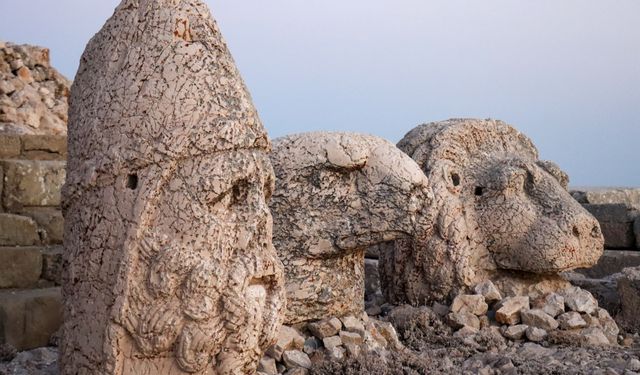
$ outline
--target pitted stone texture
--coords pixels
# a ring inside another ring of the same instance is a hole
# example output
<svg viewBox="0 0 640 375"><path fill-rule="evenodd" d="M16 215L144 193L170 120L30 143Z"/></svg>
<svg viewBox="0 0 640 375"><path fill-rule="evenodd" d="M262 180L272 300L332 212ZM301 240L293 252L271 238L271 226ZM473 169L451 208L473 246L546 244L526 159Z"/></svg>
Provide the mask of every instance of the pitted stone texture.
<svg viewBox="0 0 640 375"><path fill-rule="evenodd" d="M17 45L10 43L1 43L0 48L0 133L23 134L65 134L66 130L69 88L70 82L58 72L50 66L49 55L49 49L40 47L27 45Z"/></svg>
<svg viewBox="0 0 640 375"><path fill-rule="evenodd" d="M282 320L284 293L283 269L271 242L272 219L266 202L274 188L273 170L268 157L270 142L230 54L207 7L199 0L123 0L99 33L91 39L81 59L79 70L71 91L68 134L68 177L63 191L65 223L64 277L65 319L60 350L62 373L78 373L160 375L190 373L223 375L253 373L263 352L273 343Z"/></svg>
<svg viewBox="0 0 640 375"><path fill-rule="evenodd" d="M412 130L398 143L398 147L416 160L426 174L435 197L428 216L432 218L433 230L416 249L396 242L393 260L382 258L381 267L385 272L382 282L386 297L415 304L433 300L443 300L466 291L480 281L519 274L514 270L544 275L595 264L603 251L603 238L597 221L569 195L566 189L569 177L553 163L539 160L537 150L528 138L504 122L493 120L454 119L419 126ZM392 268L382 264L390 262L398 265Z"/></svg>
<svg viewBox="0 0 640 375"><path fill-rule="evenodd" d="M412 238L426 229L425 209L431 201L426 178L416 163L386 140L372 136L359 134L326 132L292 135L275 141L272 156L276 177L276 188L271 204L274 220L274 244L285 266L287 287L287 323L331 317L363 312L364 288L364 250L373 245L400 238Z"/></svg>

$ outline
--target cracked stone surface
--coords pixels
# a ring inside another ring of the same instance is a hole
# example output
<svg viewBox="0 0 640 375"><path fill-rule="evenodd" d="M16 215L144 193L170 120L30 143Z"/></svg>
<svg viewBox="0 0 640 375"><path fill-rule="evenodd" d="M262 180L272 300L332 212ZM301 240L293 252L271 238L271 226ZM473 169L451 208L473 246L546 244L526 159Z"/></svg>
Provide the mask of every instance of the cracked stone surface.
<svg viewBox="0 0 640 375"><path fill-rule="evenodd" d="M271 144L209 9L199 0L124 0L86 48L71 92L69 122L69 153L68 178L62 194L65 220L64 326L60 350L62 374L253 374L264 351L275 341L284 306L283 269L272 244L272 221L267 202L274 188L274 174L268 155Z"/></svg>
<svg viewBox="0 0 640 375"><path fill-rule="evenodd" d="M603 238L598 222L567 193L568 176L553 162L539 160L536 148L528 138L506 123L494 120L453 119L445 121L421 125L413 129L398 143L398 147L418 162L428 179L434 198L428 215L433 223L432 233L416 248L397 242L394 251L381 258L381 282L387 298L393 301L419 304L434 300L448 300L483 280L491 279L503 290L510 289L501 285L515 281L523 285L530 285L553 279L548 276L566 270L594 265L603 252ZM556 278L556 290L567 286Z"/></svg>
<svg viewBox="0 0 640 375"><path fill-rule="evenodd" d="M275 140L272 159L277 179L275 192L270 205L274 219L274 244L285 267L287 296L286 322L292 323L331 316L343 316L364 311L364 251L370 246L387 241L404 238L408 241L426 229L425 208L432 202L426 178L415 162L389 142L377 137L359 134L322 132L294 135Z"/></svg>

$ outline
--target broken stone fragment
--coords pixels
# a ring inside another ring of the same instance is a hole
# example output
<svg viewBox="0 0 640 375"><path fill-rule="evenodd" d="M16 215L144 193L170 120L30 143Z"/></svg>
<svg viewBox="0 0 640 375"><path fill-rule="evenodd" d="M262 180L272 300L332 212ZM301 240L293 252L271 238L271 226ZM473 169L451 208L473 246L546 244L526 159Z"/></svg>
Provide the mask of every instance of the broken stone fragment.
<svg viewBox="0 0 640 375"><path fill-rule="evenodd" d="M266 356L262 358L261 359L258 365L257 371L260 372L264 373L268 375L277 375L278 373L275 359L267 356Z"/></svg>
<svg viewBox="0 0 640 375"><path fill-rule="evenodd" d="M452 335L455 337L464 338L468 337L473 336L479 332L480 331L476 328L468 326L464 326L458 330Z"/></svg>
<svg viewBox="0 0 640 375"><path fill-rule="evenodd" d="M543 340L548 336L548 332L545 330L540 328L534 327L528 327L526 331L526 335L527 339L533 342L539 342Z"/></svg>
<svg viewBox="0 0 640 375"><path fill-rule="evenodd" d="M537 309L528 310L524 309L520 311L521 319L522 323L527 325L531 327L541 328L547 331L553 330L558 328L558 322L554 318L547 314L543 310Z"/></svg>
<svg viewBox="0 0 640 375"><path fill-rule="evenodd" d="M589 327L591 328L586 328L581 331L581 336L584 343L588 345L597 346L603 346L610 345L610 341L604 333L601 328L593 327Z"/></svg>
<svg viewBox="0 0 640 375"><path fill-rule="evenodd" d="M342 344L347 345L349 344L354 345L359 345L363 343L363 338L361 335L357 333L344 331L340 331L339 336L341 340Z"/></svg>
<svg viewBox="0 0 640 375"><path fill-rule="evenodd" d="M452 312L456 313L463 312L468 312L477 316L485 315L489 307L488 306L483 295L458 295L454 299L450 308Z"/></svg>
<svg viewBox="0 0 640 375"><path fill-rule="evenodd" d="M312 334L319 339L324 339L324 338L337 335L342 327L340 320L334 317L335 318L326 319L315 322L310 323L306 326Z"/></svg>
<svg viewBox="0 0 640 375"><path fill-rule="evenodd" d="M481 295L485 298L485 303L490 303L502 300L501 293L491 280L486 280L474 286L474 293Z"/></svg>
<svg viewBox="0 0 640 375"><path fill-rule="evenodd" d="M326 337L322 340L324 347L330 349L342 345L342 340L340 336L329 336L331 337Z"/></svg>
<svg viewBox="0 0 640 375"><path fill-rule="evenodd" d="M310 359L308 355L302 351L296 350L290 351L285 351L282 356L285 366L290 369L292 368L301 367L307 369L311 368L312 364Z"/></svg>
<svg viewBox="0 0 640 375"><path fill-rule="evenodd" d="M525 335L528 326L524 324L516 324L518 325L508 326L503 326L501 330L502 334L507 338L513 340L521 340Z"/></svg>
<svg viewBox="0 0 640 375"><path fill-rule="evenodd" d="M466 311L456 313L452 312L447 315L447 322L451 327L455 329L459 329L465 326L468 326L476 329L476 330L480 328L480 322L479 318L475 315L471 313Z"/></svg>
<svg viewBox="0 0 640 375"><path fill-rule="evenodd" d="M560 315L557 319L561 329L567 330L587 327L587 322L581 317L580 313L572 311L573 312L568 312Z"/></svg>
<svg viewBox="0 0 640 375"><path fill-rule="evenodd" d="M598 308L597 300L587 291L578 287L573 286L560 292L564 298L566 306L572 311L583 312L588 314L592 314Z"/></svg>
<svg viewBox="0 0 640 375"><path fill-rule="evenodd" d="M303 349L305 341L304 337L298 332L295 328L284 325L282 325L279 332L277 337L277 341L267 350L266 354L267 354L279 361L281 360L282 355L286 350L295 349L299 350Z"/></svg>
<svg viewBox="0 0 640 375"><path fill-rule="evenodd" d="M516 296L514 297L509 297L504 299L498 304L495 317L497 322L504 324L511 325L519 323L521 318L520 315L521 310L529 309L529 297L525 296Z"/></svg>
<svg viewBox="0 0 640 375"><path fill-rule="evenodd" d="M543 299L539 299L534 303L534 307L541 309L550 316L555 317L563 313L565 308L565 303L564 298L560 295L556 293L548 293Z"/></svg>
<svg viewBox="0 0 640 375"><path fill-rule="evenodd" d="M342 322L345 330L349 332L355 332L361 334L359 335L363 335L365 330L363 323L358 319L353 316L342 317L341 320Z"/></svg>

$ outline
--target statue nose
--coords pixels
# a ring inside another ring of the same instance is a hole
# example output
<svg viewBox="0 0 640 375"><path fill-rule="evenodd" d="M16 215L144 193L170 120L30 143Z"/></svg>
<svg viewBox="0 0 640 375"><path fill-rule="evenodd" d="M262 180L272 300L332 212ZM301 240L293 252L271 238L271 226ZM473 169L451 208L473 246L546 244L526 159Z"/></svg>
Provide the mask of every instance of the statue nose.
<svg viewBox="0 0 640 375"><path fill-rule="evenodd" d="M573 225L573 235L579 239L583 238L587 236L596 239L602 237L600 226L596 219L591 217L580 217L579 222Z"/></svg>

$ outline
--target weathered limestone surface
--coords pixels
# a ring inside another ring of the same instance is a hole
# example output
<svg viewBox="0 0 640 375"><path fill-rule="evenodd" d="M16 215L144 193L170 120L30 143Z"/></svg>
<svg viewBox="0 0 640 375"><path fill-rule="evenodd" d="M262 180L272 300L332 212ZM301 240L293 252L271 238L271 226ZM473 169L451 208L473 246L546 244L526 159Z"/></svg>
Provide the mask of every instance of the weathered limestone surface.
<svg viewBox="0 0 640 375"><path fill-rule="evenodd" d="M24 206L59 206L61 197L60 191L65 179L65 163L62 161L43 161L21 160L5 160L1 162L4 172L3 204L7 210L18 210Z"/></svg>
<svg viewBox="0 0 640 375"><path fill-rule="evenodd" d="M426 174L435 197L429 215L433 222L433 231L417 249L397 242L391 256L382 257L382 284L387 298L419 304L426 301L449 299L485 279L518 279L523 271L541 276L579 267L587 267L596 263L603 250L603 240L598 222L567 193L568 176L553 163L539 160L537 150L528 138L504 122L491 120L454 119L419 126L411 131L399 142L398 147L416 160Z"/></svg>
<svg viewBox="0 0 640 375"><path fill-rule="evenodd" d="M27 134L66 134L67 108L70 82L50 66L49 55L49 49L41 47L0 42L0 133ZM4 152L0 151L1 158Z"/></svg>
<svg viewBox="0 0 640 375"><path fill-rule="evenodd" d="M65 221L65 238L63 290L65 315L61 347L61 366L63 374L249 374L255 372L260 356L275 339L284 307L283 269L271 242L272 221L266 201L274 188L274 173L267 154L271 145L248 93L208 8L200 0L124 0L85 50L71 93L69 119L69 171L63 193Z"/></svg>
<svg viewBox="0 0 640 375"><path fill-rule="evenodd" d="M33 220L28 217L5 213L0 213L0 246L30 246L39 244L40 240L37 224Z"/></svg>
<svg viewBox="0 0 640 375"><path fill-rule="evenodd" d="M358 134L325 132L294 135L275 140L272 156L276 177L276 189L270 205L274 218L274 244L285 266L287 289L287 307L286 322L291 323L331 316L342 316L363 311L364 289L364 251L370 246L395 239L410 238L423 231L425 208L431 201L426 178L416 163L387 141L377 137Z"/></svg>

